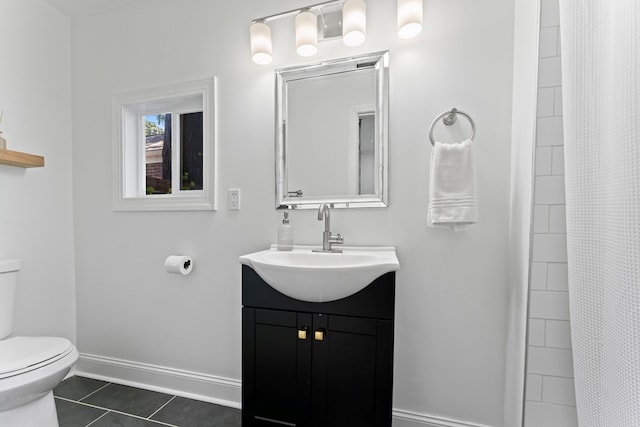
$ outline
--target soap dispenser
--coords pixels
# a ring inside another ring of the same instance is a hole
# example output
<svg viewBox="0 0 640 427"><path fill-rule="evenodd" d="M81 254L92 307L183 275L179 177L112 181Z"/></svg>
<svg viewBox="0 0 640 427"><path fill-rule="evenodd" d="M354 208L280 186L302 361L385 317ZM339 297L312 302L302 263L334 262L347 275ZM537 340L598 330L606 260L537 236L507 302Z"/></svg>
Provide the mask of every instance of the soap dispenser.
<svg viewBox="0 0 640 427"><path fill-rule="evenodd" d="M278 229L277 244L277 249L280 251L291 251L293 248L293 228L290 222L288 217L290 212L284 210L284 217Z"/></svg>

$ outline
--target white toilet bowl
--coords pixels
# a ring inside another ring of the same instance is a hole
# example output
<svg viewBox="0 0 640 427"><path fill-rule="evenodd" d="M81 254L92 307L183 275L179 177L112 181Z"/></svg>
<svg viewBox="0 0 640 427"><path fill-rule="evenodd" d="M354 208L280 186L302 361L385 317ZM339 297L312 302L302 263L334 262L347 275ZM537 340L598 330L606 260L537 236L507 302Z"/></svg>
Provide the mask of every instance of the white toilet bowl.
<svg viewBox="0 0 640 427"><path fill-rule="evenodd" d="M0 259L0 427L59 427L52 390L66 377L79 356L74 345L67 339L55 337L9 337L12 331L14 300L17 283L17 273L22 267L22 261Z"/></svg>
<svg viewBox="0 0 640 427"><path fill-rule="evenodd" d="M67 339L52 337L14 337L0 341L0 426L23 427L58 427L57 415L52 391L65 377L78 358L78 353L76 349Z"/></svg>

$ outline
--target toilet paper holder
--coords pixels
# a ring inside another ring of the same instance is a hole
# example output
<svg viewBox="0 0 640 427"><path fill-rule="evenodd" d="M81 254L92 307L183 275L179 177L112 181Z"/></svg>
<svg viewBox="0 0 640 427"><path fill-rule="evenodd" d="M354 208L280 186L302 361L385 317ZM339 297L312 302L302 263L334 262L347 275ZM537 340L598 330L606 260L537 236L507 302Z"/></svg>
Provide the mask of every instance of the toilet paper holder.
<svg viewBox="0 0 640 427"><path fill-rule="evenodd" d="M165 268L168 273L186 275L190 274L193 268L193 261L190 256L178 255L171 255L166 258L165 263Z"/></svg>

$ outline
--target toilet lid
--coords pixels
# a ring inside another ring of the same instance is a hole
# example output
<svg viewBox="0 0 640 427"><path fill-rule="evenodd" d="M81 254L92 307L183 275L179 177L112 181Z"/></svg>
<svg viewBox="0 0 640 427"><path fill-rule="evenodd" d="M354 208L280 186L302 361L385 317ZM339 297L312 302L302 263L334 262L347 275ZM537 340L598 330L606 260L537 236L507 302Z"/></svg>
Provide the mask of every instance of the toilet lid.
<svg viewBox="0 0 640 427"><path fill-rule="evenodd" d="M39 364L67 352L71 346L70 341L64 338L56 337L15 337L2 340L0 340L0 377L12 372L23 370L31 366Z"/></svg>

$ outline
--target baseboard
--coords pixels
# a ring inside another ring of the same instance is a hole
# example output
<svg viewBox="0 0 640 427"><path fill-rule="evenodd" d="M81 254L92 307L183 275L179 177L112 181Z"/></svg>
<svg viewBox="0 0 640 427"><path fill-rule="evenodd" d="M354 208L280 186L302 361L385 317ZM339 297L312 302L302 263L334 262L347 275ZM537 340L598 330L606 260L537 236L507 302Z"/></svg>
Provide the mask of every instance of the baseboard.
<svg viewBox="0 0 640 427"><path fill-rule="evenodd" d="M237 380L184 370L102 356L81 353L75 368L75 373L79 376L87 377L150 390L204 401L230 407L240 408L241 396L241 382Z"/></svg>
<svg viewBox="0 0 640 427"><path fill-rule="evenodd" d="M440 417L398 409L393 409L393 427L491 427L483 424L472 423L448 418Z"/></svg>
<svg viewBox="0 0 640 427"><path fill-rule="evenodd" d="M75 367L75 374L81 376L160 392L213 403L235 408L241 408L241 381L237 380L172 368L120 359L89 354L81 353ZM486 425L472 423L398 409L393 409L393 427L491 427Z"/></svg>

